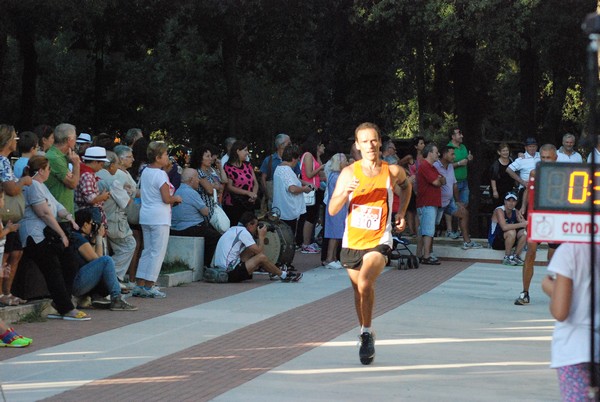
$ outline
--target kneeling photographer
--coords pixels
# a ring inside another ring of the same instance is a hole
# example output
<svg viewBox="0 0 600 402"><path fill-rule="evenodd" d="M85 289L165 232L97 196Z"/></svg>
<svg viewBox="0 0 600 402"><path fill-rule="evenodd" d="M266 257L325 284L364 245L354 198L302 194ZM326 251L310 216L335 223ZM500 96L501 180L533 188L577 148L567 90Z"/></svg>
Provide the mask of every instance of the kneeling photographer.
<svg viewBox="0 0 600 402"><path fill-rule="evenodd" d="M122 299L120 286L116 274L114 262L110 256L104 255L104 247L102 239L105 234L105 227L94 220L91 208L76 211L75 220L80 229L72 232L70 246L75 254L78 265L78 270L73 281L72 292L74 296L81 298L87 296L91 291L95 295L105 296L110 294L110 300L101 297L94 300L94 304L109 304L109 308L114 311L133 311L138 309Z"/></svg>

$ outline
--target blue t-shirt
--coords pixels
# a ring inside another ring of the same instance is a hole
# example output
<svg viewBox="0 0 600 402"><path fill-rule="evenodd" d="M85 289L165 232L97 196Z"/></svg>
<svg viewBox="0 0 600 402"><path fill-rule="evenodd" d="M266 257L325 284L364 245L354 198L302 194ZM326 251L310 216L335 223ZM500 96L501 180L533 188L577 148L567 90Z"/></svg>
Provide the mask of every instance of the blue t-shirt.
<svg viewBox="0 0 600 402"><path fill-rule="evenodd" d="M16 178L20 179L22 177L24 168L27 166L29 158L27 157L20 157L15 163L13 169L14 174Z"/></svg>
<svg viewBox="0 0 600 402"><path fill-rule="evenodd" d="M201 224L205 221L205 217L201 214L200 210L207 207L197 191L184 182L174 194L182 197L182 203L172 208L172 212L171 229L177 231L185 230L187 228Z"/></svg>
<svg viewBox="0 0 600 402"><path fill-rule="evenodd" d="M265 174L267 176L266 179L268 181L273 181L273 175L277 166L279 166L282 162L282 160L278 154L275 153L265 158L260 168L261 173ZM272 165L269 172L269 163L272 158Z"/></svg>

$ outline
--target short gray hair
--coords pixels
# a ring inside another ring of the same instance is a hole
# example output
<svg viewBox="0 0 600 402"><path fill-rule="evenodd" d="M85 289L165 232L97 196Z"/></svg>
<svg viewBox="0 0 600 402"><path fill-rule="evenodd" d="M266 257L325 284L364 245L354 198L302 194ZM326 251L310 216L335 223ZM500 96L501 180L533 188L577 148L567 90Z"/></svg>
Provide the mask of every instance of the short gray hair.
<svg viewBox="0 0 600 402"><path fill-rule="evenodd" d="M279 133L281 134L277 134L274 141L275 147L275 148L279 148L279 146L286 142L289 138L290 139L289 135L288 135L284 133Z"/></svg>
<svg viewBox="0 0 600 402"><path fill-rule="evenodd" d="M564 141L568 139L572 139L574 142L576 139L576 138L573 134L569 133L568 133L564 134L564 135L562 139Z"/></svg>
<svg viewBox="0 0 600 402"><path fill-rule="evenodd" d="M330 170L333 172L337 172L341 171L341 168L342 158L347 159L344 153L338 153L334 155L333 155L331 159Z"/></svg>
<svg viewBox="0 0 600 402"><path fill-rule="evenodd" d="M197 177L198 177L198 172L196 169L190 168L185 168L182 173L181 176L181 180L182 182L187 184L192 178Z"/></svg>
<svg viewBox="0 0 600 402"><path fill-rule="evenodd" d="M103 166L106 169L108 169L111 165L119 162L119 159L116 153L112 151L106 151L106 157L109 161L110 162L105 162Z"/></svg>
<svg viewBox="0 0 600 402"><path fill-rule="evenodd" d="M62 123L55 127L54 134L55 144L59 145L63 144L67 142L70 134L76 136L76 128L74 125L66 123Z"/></svg>
<svg viewBox="0 0 600 402"><path fill-rule="evenodd" d="M542 145L540 149L540 153L542 151L550 151L556 154L557 152L556 146L553 144L548 143L543 145Z"/></svg>
<svg viewBox="0 0 600 402"><path fill-rule="evenodd" d="M225 149L228 151L237 140L235 137L227 137L224 142Z"/></svg>
<svg viewBox="0 0 600 402"><path fill-rule="evenodd" d="M142 131L141 129L137 128L132 128L127 131L127 132L125 136L125 142L128 146L134 143L136 139L143 136Z"/></svg>
<svg viewBox="0 0 600 402"><path fill-rule="evenodd" d="M133 152L131 147L130 147L126 145L116 145L113 150L119 158L122 158L125 154Z"/></svg>

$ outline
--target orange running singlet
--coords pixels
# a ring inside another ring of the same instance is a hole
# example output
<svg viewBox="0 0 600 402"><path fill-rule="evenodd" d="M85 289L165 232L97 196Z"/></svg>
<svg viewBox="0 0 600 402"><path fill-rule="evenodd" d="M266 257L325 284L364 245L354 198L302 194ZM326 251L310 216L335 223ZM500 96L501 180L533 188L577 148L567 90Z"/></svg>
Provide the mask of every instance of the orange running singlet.
<svg viewBox="0 0 600 402"><path fill-rule="evenodd" d="M346 224L341 247L359 250L370 249L382 244L386 244L392 247L392 239L391 235L393 194L391 184L388 163L383 160L380 173L374 177L368 177L363 173L360 161L353 163L354 176L359 180L359 185L356 190L349 195L348 199L346 217Z"/></svg>

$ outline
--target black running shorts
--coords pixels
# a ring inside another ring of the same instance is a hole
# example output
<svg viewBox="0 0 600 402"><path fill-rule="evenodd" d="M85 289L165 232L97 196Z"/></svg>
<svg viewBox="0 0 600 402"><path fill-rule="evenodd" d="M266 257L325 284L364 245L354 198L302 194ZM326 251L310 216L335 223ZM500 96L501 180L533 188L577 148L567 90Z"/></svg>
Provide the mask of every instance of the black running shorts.
<svg viewBox="0 0 600 402"><path fill-rule="evenodd" d="M391 248L387 245L383 244L370 249L360 250L346 248L342 248L340 255L340 261L344 268L360 270L363 260L364 255L370 252L376 251L382 254L386 259L386 264L389 260L389 256L391 252Z"/></svg>

